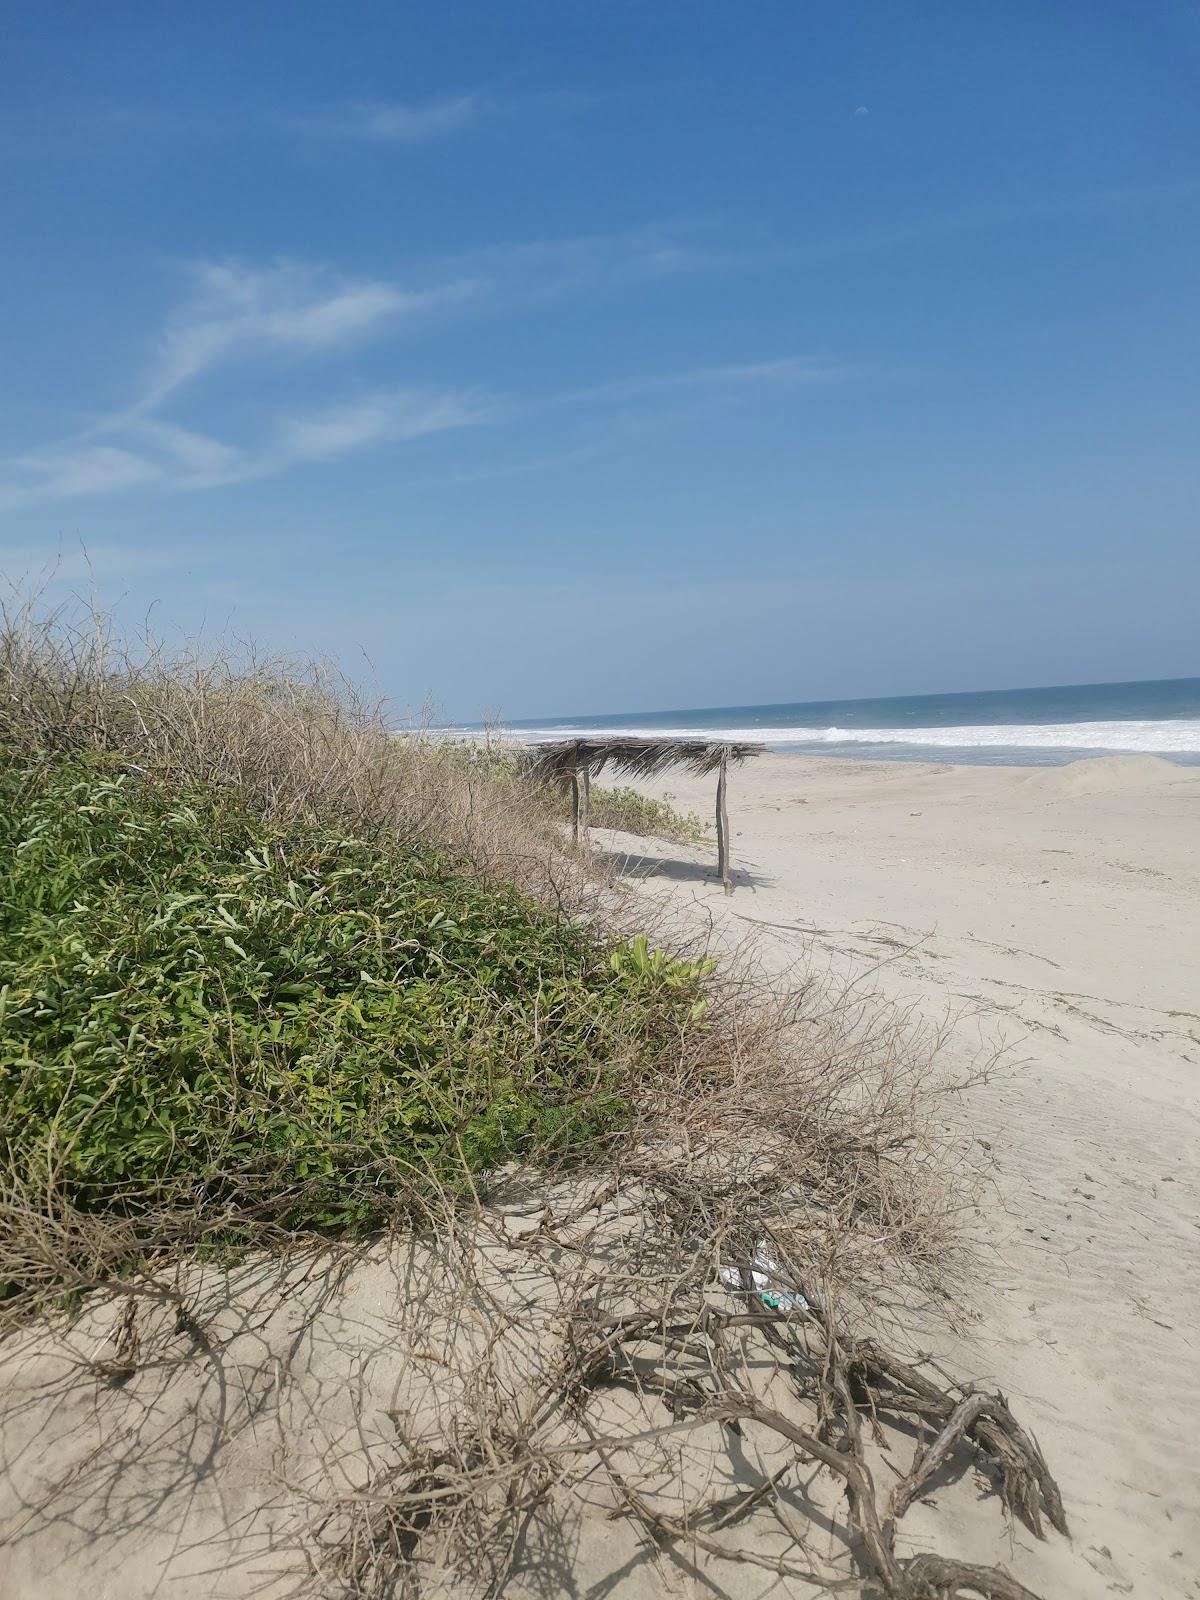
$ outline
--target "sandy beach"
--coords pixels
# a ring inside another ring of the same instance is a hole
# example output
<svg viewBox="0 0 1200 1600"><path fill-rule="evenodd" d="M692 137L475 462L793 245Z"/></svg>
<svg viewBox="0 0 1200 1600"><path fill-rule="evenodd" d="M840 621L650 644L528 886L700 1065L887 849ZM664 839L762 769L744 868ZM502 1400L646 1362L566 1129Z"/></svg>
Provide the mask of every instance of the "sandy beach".
<svg viewBox="0 0 1200 1600"><path fill-rule="evenodd" d="M1200 1303L1200 981L1200 773L1150 758L1102 758L1055 769L971 768L765 756L733 774L730 789L737 891L727 898L713 878L712 850L598 832L594 847L614 853L689 920L711 916L718 938L756 935L770 963L800 961L872 985L937 1022L950 1015L949 1063L969 1061L1004 1036L1005 1067L954 1105L952 1131L987 1175L978 1212L967 1218L980 1266L964 1292L960 1332L935 1331L928 1348L952 1370L1001 1389L1038 1440L1062 1488L1072 1540L1002 1527L994 1494L979 1499L971 1474L933 1485L904 1523L905 1548L924 1537L960 1559L1003 1563L1042 1600L1078 1600L1101 1594L1180 1600L1200 1594L1197 1307ZM145 1346L164 1353L113 1383L93 1363L111 1352L118 1310L110 1303L60 1339L35 1332L7 1347L0 1378L3 1395L0 1595L12 1600L167 1595L289 1597L309 1591L298 1536L333 1487L350 1499L394 1452L398 1404L436 1411L444 1359L414 1308L441 1270L393 1240L338 1268L268 1262L208 1278L192 1300L204 1340L193 1348L164 1309L146 1314ZM532 1553L506 1594L636 1600L658 1594L755 1600L820 1592L769 1571L780 1530L762 1508L739 1531L767 1569L661 1551L600 1501L569 1507L554 1563ZM539 1339L536 1307L554 1295L534 1281L511 1321L524 1383L556 1347ZM712 781L666 783L680 806L708 814ZM819 1517L838 1518L845 1499L832 1490Z"/></svg>
<svg viewBox="0 0 1200 1600"><path fill-rule="evenodd" d="M999 1030L1010 1050L1008 1071L973 1091L963 1111L995 1180L994 1198L977 1219L983 1269L972 1298L979 1331L946 1351L957 1363L1018 1401L1061 1481L1074 1539L1038 1545L1018 1528L1013 1561L1022 1579L1048 1596L1200 1594L1200 1332L1200 772L1151 757L1103 757L1054 768L957 767L764 755L736 772L729 782L736 890L728 899L711 877L711 852L669 845L640 863L651 879L721 921L753 926L781 964L803 956L842 973L872 972L871 982L936 1016L957 1015L952 1051L969 1052ZM708 819L712 782L672 779L657 788ZM645 845L623 836L612 843L638 853Z"/></svg>
<svg viewBox="0 0 1200 1600"><path fill-rule="evenodd" d="M0 251L0 469L0 1600L1200 1600L1200 452L1196 447L1200 4L684 4L51 4L14 0L0 35L7 250Z"/></svg>

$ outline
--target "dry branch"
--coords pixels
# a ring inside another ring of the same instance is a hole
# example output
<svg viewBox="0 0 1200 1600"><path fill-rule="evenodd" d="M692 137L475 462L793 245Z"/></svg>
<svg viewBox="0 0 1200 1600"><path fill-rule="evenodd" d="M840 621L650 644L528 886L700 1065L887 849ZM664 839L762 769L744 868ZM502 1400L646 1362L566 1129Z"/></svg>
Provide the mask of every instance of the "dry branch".
<svg viewBox="0 0 1200 1600"><path fill-rule="evenodd" d="M933 1378L924 1364L901 1360L874 1339L856 1338L832 1302L772 1306L757 1292L730 1295L716 1280L732 1271L752 1282L757 1254L730 1258L736 1221L780 1230L771 1250L781 1260L796 1220L785 1194L757 1177L749 1188L728 1171L723 1189L685 1152L638 1178L571 1193L510 1241L505 1223L480 1216L477 1242L457 1256L463 1289L488 1329L504 1319L505 1294L485 1281L498 1264L491 1247L502 1238L525 1274L534 1269L546 1282L541 1296L554 1307L526 1356L534 1388L525 1401L494 1364L499 1351L488 1335L485 1370L470 1357L460 1382L475 1399L455 1414L451 1447L435 1458L413 1437L395 1464L332 1520L325 1514L310 1549L322 1596L422 1591L421 1572L449 1568L488 1595L503 1594L516 1558L518 1519L553 1515L599 1467L613 1497L612 1515L632 1518L654 1548L698 1551L713 1560L749 1564L831 1592L874 1586L891 1600L1034 1600L1030 1591L1003 1569L957 1562L933 1551L904 1556L896 1551L896 1527L935 1471L951 1463L957 1443L969 1438L978 1468L999 1478L1004 1503L1040 1532L1042 1516L1066 1531L1058 1490L1035 1444L1013 1419L1005 1400ZM789 1484L814 1467L842 1486L848 1513L840 1558L813 1554L809 1529L787 1510ZM911 1418L939 1430L890 1499L877 1485L870 1458L874 1444ZM690 1492L683 1461L695 1445L715 1464L734 1434L743 1463L773 1438L784 1458L763 1460L756 1479ZM755 1516L772 1510L786 1534L785 1548L764 1550ZM633 1407L627 1425L612 1426L617 1396ZM491 1552L487 1580L479 1581L479 1552ZM639 1209L614 1215L620 1196ZM358 1588L338 1586L352 1568Z"/></svg>

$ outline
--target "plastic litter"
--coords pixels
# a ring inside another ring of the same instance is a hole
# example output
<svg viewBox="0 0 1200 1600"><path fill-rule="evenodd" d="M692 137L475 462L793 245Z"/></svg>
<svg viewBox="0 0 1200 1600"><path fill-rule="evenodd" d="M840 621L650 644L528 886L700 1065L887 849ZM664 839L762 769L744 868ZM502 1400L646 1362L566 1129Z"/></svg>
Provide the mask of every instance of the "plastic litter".
<svg viewBox="0 0 1200 1600"><path fill-rule="evenodd" d="M810 1309L810 1304L802 1292L788 1282L777 1262L770 1255L763 1243L759 1243L749 1264L749 1274L754 1292L772 1309L785 1311ZM743 1269L737 1266L720 1269L721 1282L734 1293L748 1293L743 1281Z"/></svg>

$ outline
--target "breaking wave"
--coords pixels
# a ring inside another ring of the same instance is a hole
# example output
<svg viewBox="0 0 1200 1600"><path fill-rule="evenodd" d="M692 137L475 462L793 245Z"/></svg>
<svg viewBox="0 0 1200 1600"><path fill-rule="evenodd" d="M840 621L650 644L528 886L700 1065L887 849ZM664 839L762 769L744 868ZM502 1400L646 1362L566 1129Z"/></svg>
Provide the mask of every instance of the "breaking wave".
<svg viewBox="0 0 1200 1600"><path fill-rule="evenodd" d="M570 726L502 730L501 737L520 743L541 743L572 737L710 738L762 743L778 749L827 748L831 746L911 746L926 749L1002 749L1061 750L1170 755L1200 755L1200 719L1129 720L1048 724L1008 724L914 727L828 727L776 726L604 727Z"/></svg>

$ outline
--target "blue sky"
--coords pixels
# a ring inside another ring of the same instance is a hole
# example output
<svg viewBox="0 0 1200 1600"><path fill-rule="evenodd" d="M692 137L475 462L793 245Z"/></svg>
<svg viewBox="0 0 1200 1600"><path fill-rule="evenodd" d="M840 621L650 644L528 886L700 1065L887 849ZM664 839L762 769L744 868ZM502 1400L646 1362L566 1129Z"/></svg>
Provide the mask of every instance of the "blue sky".
<svg viewBox="0 0 1200 1600"><path fill-rule="evenodd" d="M931 4L521 0L521 5L55 3L10 1L0 25L0 569L16 582L53 567L51 598L93 586L130 618L337 656L405 707L427 699L458 718L729 704L1200 674L1200 7L1191 1L1043 0Z"/></svg>

